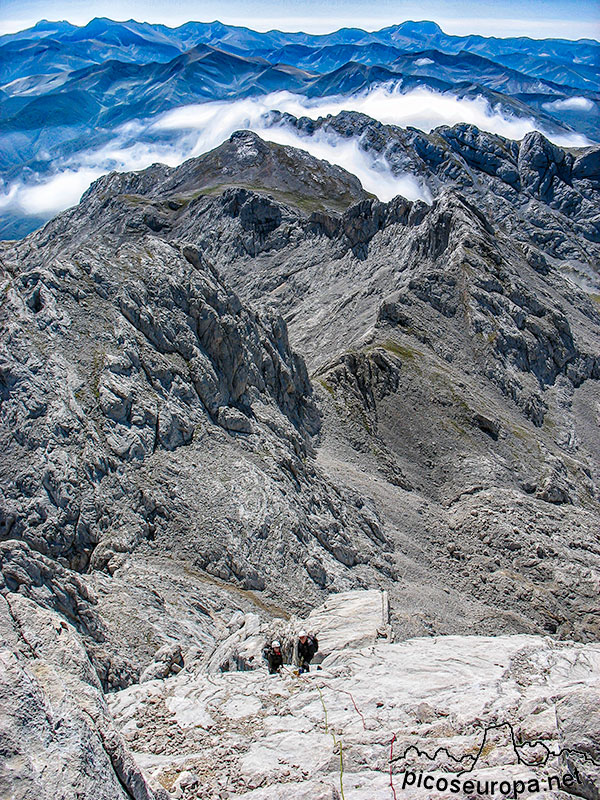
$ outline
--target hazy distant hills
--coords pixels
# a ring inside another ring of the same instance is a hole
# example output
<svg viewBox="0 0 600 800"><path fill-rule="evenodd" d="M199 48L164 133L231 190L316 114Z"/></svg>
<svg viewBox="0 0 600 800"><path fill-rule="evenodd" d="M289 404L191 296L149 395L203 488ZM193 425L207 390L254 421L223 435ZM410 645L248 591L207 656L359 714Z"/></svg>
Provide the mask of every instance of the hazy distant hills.
<svg viewBox="0 0 600 800"><path fill-rule="evenodd" d="M250 96L276 90L287 90L314 96L351 93L379 83L395 81L405 90L420 85L443 91L479 88L505 93L504 104L519 116L519 101L531 106L533 116L547 116L542 104L584 95L595 103L600 89L600 44L592 41L505 39L448 36L432 22L408 22L372 33L350 28L322 36L274 31L263 33L219 23L190 23L171 29L161 25L95 19L81 29L66 22L41 22L27 31L0 37L0 117L3 131L35 128L39 125L72 124L73 120L102 124L151 115L189 102ZM545 125L573 125L591 137L597 130L597 114L587 109L585 114L563 116L574 109L549 109ZM83 107L73 108L82 89L99 103L83 102ZM129 106L114 113L109 109L125 103Z"/></svg>
<svg viewBox="0 0 600 800"><path fill-rule="evenodd" d="M207 100L233 99L284 90L315 96L353 93L373 85L400 80L404 89L425 86L442 91L456 90L462 92L472 84L506 94L505 104L510 107L523 95L540 95L547 99L561 98L567 93L564 87L502 67L487 59L469 54L448 55L432 51L416 54L399 54L389 65L369 64L367 57L364 61L348 60L340 50L357 48L326 48L339 52L322 54L310 68L303 63L291 65L254 56L245 57L201 44L165 63L135 64L111 60L49 78L28 77L15 82L5 90L16 92L11 107L20 106L4 123L4 129L50 123L46 115L57 99L82 90L97 102L87 104L87 109L72 106L71 112L76 118L104 124L151 115L179 105ZM68 123L72 120L68 113L62 120ZM552 118L547 118L546 124L552 126Z"/></svg>
<svg viewBox="0 0 600 800"><path fill-rule="evenodd" d="M96 18L82 28L66 22L50 22L43 20L28 30L0 37L0 46L16 42L32 44L54 41L75 47L90 47L90 59L94 60L94 53L101 58L118 57L122 60L159 60L155 53L163 51L163 60L169 60L177 51L182 52L199 43L214 45L231 52L242 51L251 54L268 54L289 46L319 49L330 46L359 45L387 46L410 52L426 49L434 49L447 53L470 52L490 58L511 54L523 54L533 58L539 55L556 63L573 64L574 45L577 49L575 63L598 68L598 42L591 40L533 40L526 37L514 38L500 38L471 35L463 37L448 35L435 23L426 21L416 22L409 21L373 32L367 32L361 29L344 28L332 33L320 35L274 31L263 33L242 27L213 23L189 22L175 28L133 21L117 22L103 18Z"/></svg>
<svg viewBox="0 0 600 800"><path fill-rule="evenodd" d="M352 95L384 84L404 93L420 87L462 98L484 97L493 108L512 118L530 118L545 132L578 131L596 142L600 137L600 43L593 41L542 40L448 36L433 22L406 22L374 32L347 28L322 36L274 31L264 33L224 24L190 22L176 28L132 21L120 22L99 18L80 28L65 22L42 21L29 30L0 37L0 177L8 187L15 181L29 181L54 168L59 161L106 139L121 124L146 119L177 107L214 100L230 101L285 91L311 98ZM21 220L12 233L19 236L24 228Z"/></svg>

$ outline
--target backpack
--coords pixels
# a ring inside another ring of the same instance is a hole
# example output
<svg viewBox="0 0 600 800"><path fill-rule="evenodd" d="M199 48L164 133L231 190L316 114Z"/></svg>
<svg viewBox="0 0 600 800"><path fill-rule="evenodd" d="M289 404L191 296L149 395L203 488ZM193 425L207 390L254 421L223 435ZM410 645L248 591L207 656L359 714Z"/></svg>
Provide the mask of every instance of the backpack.
<svg viewBox="0 0 600 800"><path fill-rule="evenodd" d="M308 637L307 644L308 651L310 655L311 660L318 651L319 646L317 637L313 635Z"/></svg>

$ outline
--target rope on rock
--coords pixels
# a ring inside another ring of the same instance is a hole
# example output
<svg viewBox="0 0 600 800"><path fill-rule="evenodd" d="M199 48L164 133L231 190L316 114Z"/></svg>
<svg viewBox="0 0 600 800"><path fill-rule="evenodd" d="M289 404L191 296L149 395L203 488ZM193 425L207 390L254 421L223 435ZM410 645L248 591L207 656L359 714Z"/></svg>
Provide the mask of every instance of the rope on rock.
<svg viewBox="0 0 600 800"><path fill-rule="evenodd" d="M347 694L350 698L355 710L360 717L362 722L363 730L367 730L366 724L364 716L358 707L351 692L347 690L337 688L323 682L321 685L322 688L328 688L333 691L340 692Z"/></svg>
<svg viewBox="0 0 600 800"><path fill-rule="evenodd" d="M334 732L332 730L331 733L332 739L335 747L339 747L340 765L340 788L341 800L345 800L343 784L343 745L341 739L336 739ZM328 722L328 715L322 692L322 688L317 684L317 689L319 693L324 712L325 720L325 733L329 733Z"/></svg>
<svg viewBox="0 0 600 800"><path fill-rule="evenodd" d="M325 732L327 735L328 731L328 718L327 709L325 705L321 688L317 684L317 689L319 693L322 706L324 711L325 725Z"/></svg>
<svg viewBox="0 0 600 800"><path fill-rule="evenodd" d="M334 692L340 692L349 696L355 710L361 719L363 730L367 730L366 722L364 716L357 705L353 695L350 691L331 686L332 685L323 682L321 685L316 684L317 689L323 709L325 725L325 734L330 733L334 746L339 748L340 764L340 788L341 800L345 800L343 781L344 766L343 761L343 743L341 739L336 739L334 732L329 730L328 715L328 711L324 699L322 689L327 688ZM286 666L280 671L296 678L306 684L310 681L302 675ZM397 800L391 774L391 761L390 764L390 786L394 795L394 800Z"/></svg>

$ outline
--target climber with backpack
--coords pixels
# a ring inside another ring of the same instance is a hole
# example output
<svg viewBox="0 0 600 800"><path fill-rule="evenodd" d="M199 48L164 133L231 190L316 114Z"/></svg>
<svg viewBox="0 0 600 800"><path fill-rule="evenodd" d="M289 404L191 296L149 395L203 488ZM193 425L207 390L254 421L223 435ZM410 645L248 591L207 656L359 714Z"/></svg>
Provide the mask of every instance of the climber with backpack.
<svg viewBox="0 0 600 800"><path fill-rule="evenodd" d="M283 655L281 649L280 641L275 640L269 644L266 645L263 650L263 656L268 664L269 674L275 674L279 672L283 665Z"/></svg>
<svg viewBox="0 0 600 800"><path fill-rule="evenodd" d="M317 652L319 647L316 635L308 634L305 630L301 630L298 637L297 648L299 671L301 673L309 672L310 668L310 663L314 656Z"/></svg>

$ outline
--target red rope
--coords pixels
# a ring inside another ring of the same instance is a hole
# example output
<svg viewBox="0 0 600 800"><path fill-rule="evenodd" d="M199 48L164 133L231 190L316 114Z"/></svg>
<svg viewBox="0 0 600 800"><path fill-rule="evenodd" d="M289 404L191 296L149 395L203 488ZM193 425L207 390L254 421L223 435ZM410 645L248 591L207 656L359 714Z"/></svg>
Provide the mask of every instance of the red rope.
<svg viewBox="0 0 600 800"><path fill-rule="evenodd" d="M355 701L351 692L345 690L330 686L329 684L323 683L320 686L331 689L332 691L343 692L349 696L356 711L361 718L363 730L367 730L366 723L364 717L362 713L359 709Z"/></svg>

